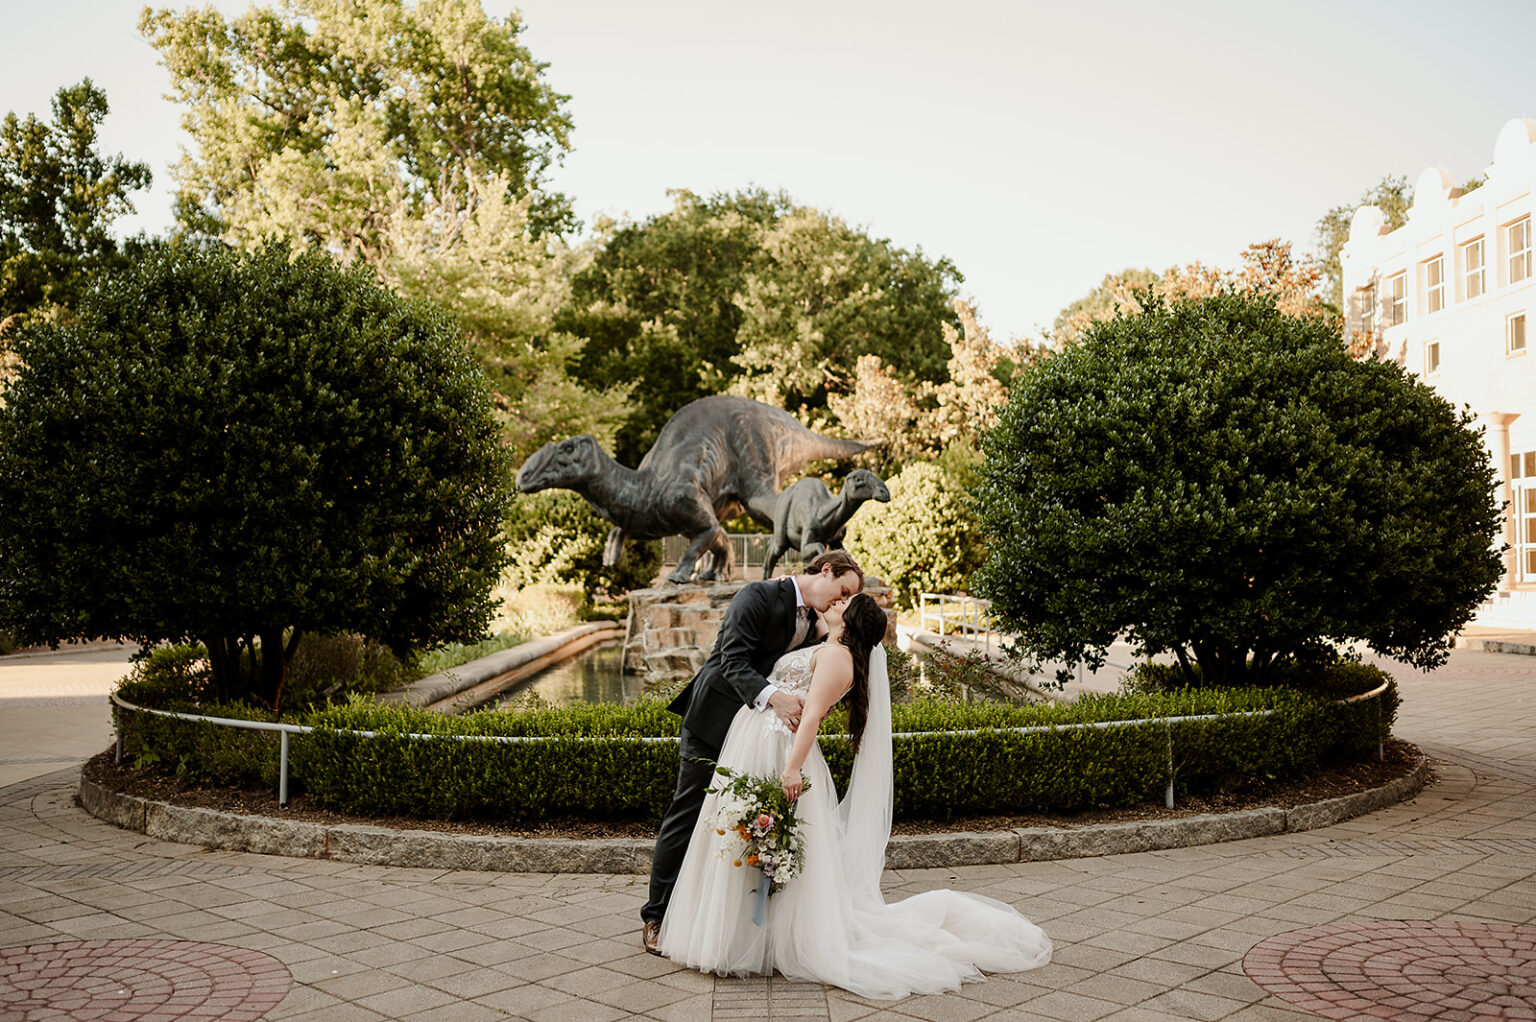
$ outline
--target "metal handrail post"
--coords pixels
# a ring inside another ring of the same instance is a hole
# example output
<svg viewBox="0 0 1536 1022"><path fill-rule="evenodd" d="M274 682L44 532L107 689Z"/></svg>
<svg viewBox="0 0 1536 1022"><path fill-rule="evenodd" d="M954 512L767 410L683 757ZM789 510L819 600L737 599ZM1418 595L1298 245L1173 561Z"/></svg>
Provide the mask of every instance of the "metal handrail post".
<svg viewBox="0 0 1536 1022"><path fill-rule="evenodd" d="M279 795L279 806L286 806L288 802L288 770L289 748L289 732L283 730L280 734Z"/></svg>
<svg viewBox="0 0 1536 1022"><path fill-rule="evenodd" d="M1168 752L1168 781L1165 794L1165 806L1170 810L1174 808L1175 795L1174 790L1174 754L1171 721L1165 720L1165 729Z"/></svg>

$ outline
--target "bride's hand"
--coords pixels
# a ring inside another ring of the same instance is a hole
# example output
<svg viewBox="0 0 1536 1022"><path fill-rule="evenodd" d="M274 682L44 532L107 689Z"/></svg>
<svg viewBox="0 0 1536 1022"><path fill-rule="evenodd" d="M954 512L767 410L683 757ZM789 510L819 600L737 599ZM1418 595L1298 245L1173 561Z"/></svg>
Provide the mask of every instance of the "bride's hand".
<svg viewBox="0 0 1536 1022"><path fill-rule="evenodd" d="M803 779L799 770L792 770L786 769L781 775L779 780L787 797L792 804L797 800L803 789Z"/></svg>

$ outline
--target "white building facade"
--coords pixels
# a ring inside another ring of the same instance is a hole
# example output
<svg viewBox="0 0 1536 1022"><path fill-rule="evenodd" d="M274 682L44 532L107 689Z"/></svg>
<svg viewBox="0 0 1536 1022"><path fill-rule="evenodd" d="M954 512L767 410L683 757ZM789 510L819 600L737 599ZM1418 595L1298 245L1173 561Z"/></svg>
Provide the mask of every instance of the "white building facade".
<svg viewBox="0 0 1536 1022"><path fill-rule="evenodd" d="M1357 210L1341 258L1347 334L1369 334L1382 356L1397 360L1458 407L1467 405L1486 429L1485 444L1501 478L1506 505L1505 541L1509 544L1503 588L1528 610L1536 606L1536 371L1528 337L1536 315L1536 264L1532 224L1536 209L1536 120L1519 119L1508 121L1498 135L1484 185L1463 194L1443 168L1429 168L1419 177L1406 224L1388 233L1382 212L1371 205Z"/></svg>

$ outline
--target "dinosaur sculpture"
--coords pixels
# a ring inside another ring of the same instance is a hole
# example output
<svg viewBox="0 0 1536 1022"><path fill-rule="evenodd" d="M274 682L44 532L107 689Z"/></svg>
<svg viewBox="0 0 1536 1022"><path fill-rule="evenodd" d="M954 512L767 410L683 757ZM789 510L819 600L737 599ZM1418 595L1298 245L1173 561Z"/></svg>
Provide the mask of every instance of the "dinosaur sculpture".
<svg viewBox="0 0 1536 1022"><path fill-rule="evenodd" d="M847 522L862 504L871 499L881 502L890 502L889 490L880 478L868 470L858 469L847 476L838 495L834 497L822 481L813 477L803 478L778 495L773 521L773 537L763 574L764 579L771 578L773 569L784 553L791 549L799 550L802 559L808 560L828 549L842 548L841 535Z"/></svg>
<svg viewBox="0 0 1536 1022"><path fill-rule="evenodd" d="M636 470L618 464L589 434L547 444L524 462L517 475L517 486L522 493L563 487L580 493L612 526L604 550L604 564L617 564L626 538L655 539L677 533L694 537L668 580L686 583L697 570L700 581L730 576L732 549L720 522L744 511L766 526L773 523L777 497L785 479L813 460L848 458L880 443L842 440L816 434L783 410L744 398L723 395L703 398L684 406L667 422Z"/></svg>

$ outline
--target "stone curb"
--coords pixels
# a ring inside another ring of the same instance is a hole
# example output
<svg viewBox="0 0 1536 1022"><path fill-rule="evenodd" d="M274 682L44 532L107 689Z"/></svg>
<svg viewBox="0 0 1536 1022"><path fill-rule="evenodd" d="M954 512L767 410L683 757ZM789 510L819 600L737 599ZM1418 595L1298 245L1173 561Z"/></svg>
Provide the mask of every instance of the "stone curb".
<svg viewBox="0 0 1536 1022"><path fill-rule="evenodd" d="M1458 637L1455 641L1455 648L1499 653L1532 656L1536 656L1536 644L1524 642L1470 637Z"/></svg>
<svg viewBox="0 0 1536 1022"><path fill-rule="evenodd" d="M349 824L330 825L177 806L108 790L81 775L80 804L95 817L157 839L215 849L333 860L360 864L509 872L643 874L651 868L651 839L572 839L474 835ZM1422 756L1409 773L1378 788L1287 810L1272 807L1167 820L1138 821L1071 828L1022 828L1006 831L892 836L887 853L887 869L907 869L1007 863L1089 857L1201 845L1324 827L1399 802L1417 793L1430 777L1429 760Z"/></svg>

